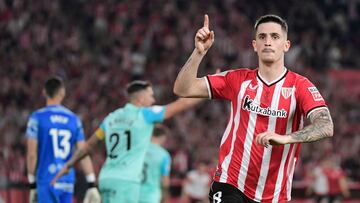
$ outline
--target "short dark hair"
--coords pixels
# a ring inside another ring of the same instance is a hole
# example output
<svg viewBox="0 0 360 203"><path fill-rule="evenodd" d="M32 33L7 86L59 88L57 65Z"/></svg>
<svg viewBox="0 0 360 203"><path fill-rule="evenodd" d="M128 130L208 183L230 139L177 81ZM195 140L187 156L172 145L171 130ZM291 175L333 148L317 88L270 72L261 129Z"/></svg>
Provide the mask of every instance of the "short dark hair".
<svg viewBox="0 0 360 203"><path fill-rule="evenodd" d="M58 93L61 88L64 88L64 84L63 79L57 76L53 76L46 80L44 87L45 89L46 94L51 98L53 98Z"/></svg>
<svg viewBox="0 0 360 203"><path fill-rule="evenodd" d="M288 33L288 26L285 20L279 16L271 14L266 15L262 16L256 21L256 22L254 26L254 32L256 33L257 30L259 25L263 23L272 22L279 24L281 26L282 30Z"/></svg>
<svg viewBox="0 0 360 203"><path fill-rule="evenodd" d="M150 86L151 86L150 82L146 81L138 80L134 80L136 81L133 81L128 84L127 83L126 90L127 88L127 93L130 95L134 93L145 89L149 87Z"/></svg>
<svg viewBox="0 0 360 203"><path fill-rule="evenodd" d="M160 124L156 124L158 125L155 125L153 133L153 136L156 137L166 136L168 133L168 128L163 125Z"/></svg>

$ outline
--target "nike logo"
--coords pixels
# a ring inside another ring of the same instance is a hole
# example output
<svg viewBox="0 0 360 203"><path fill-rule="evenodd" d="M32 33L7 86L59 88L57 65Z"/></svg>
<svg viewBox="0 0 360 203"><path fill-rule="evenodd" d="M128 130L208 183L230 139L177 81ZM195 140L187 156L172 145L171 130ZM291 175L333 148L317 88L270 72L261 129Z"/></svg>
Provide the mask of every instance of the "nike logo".
<svg viewBox="0 0 360 203"><path fill-rule="evenodd" d="M250 82L249 88L252 90L254 90L259 86L257 85L253 86Z"/></svg>

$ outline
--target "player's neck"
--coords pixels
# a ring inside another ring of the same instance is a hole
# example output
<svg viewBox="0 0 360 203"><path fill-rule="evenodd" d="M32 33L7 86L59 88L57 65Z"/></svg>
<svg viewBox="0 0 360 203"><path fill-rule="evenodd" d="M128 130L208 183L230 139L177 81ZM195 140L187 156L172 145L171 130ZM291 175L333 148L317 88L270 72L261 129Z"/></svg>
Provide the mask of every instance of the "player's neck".
<svg viewBox="0 0 360 203"><path fill-rule="evenodd" d="M151 142L152 144L163 147L163 145L164 143L158 140L154 139L152 139Z"/></svg>
<svg viewBox="0 0 360 203"><path fill-rule="evenodd" d="M153 138L151 141L151 143L155 144L156 145L161 145L161 143L157 140Z"/></svg>
<svg viewBox="0 0 360 203"><path fill-rule="evenodd" d="M55 105L60 105L61 104L61 100L57 99L47 99L46 104L48 105L46 106Z"/></svg>
<svg viewBox="0 0 360 203"><path fill-rule="evenodd" d="M133 101L131 101L129 102L135 106L140 107L145 106L140 103L142 102Z"/></svg>
<svg viewBox="0 0 360 203"><path fill-rule="evenodd" d="M262 79L266 81L264 82L270 83L278 78L284 73L285 69L284 63L276 63L268 64L260 63L259 66L259 74Z"/></svg>

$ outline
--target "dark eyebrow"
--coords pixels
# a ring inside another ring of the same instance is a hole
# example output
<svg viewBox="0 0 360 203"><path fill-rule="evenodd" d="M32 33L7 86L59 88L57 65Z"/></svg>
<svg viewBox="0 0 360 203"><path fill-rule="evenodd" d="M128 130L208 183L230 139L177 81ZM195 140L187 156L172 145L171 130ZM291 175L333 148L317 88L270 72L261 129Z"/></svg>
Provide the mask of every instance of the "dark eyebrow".
<svg viewBox="0 0 360 203"><path fill-rule="evenodd" d="M280 34L278 33L270 33L271 36L280 36Z"/></svg>
<svg viewBox="0 0 360 203"><path fill-rule="evenodd" d="M267 35L267 33L260 33L256 36L261 37L263 37ZM280 36L280 34L278 33L269 33L270 36Z"/></svg>

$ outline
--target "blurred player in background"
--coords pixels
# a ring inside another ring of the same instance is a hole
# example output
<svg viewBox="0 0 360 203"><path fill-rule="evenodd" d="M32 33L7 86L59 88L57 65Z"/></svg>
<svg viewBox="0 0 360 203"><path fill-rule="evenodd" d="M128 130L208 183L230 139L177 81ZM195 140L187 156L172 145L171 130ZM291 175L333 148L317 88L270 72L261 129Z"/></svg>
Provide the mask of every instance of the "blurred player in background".
<svg viewBox="0 0 360 203"><path fill-rule="evenodd" d="M141 177L145 154L149 145L154 126L156 124L198 104L203 99L187 99L181 98L165 106L153 106L155 101L154 96L153 89L150 83L146 81L134 81L127 85L127 91L129 98L129 103L109 114L103 121L100 126L88 141L86 147L79 149L68 163L64 167L57 177L61 177L75 163L84 157L95 148L98 143L105 140L107 157L99 176L99 187L103 203L117 203L121 202L132 203L137 203L139 197ZM57 179L58 178L54 178L54 183Z"/></svg>
<svg viewBox="0 0 360 203"><path fill-rule="evenodd" d="M307 189L308 196L310 193L314 193L315 198L315 202L320 203L325 202L329 203L342 202L343 198L350 198L350 191L348 187L347 178L345 172L341 168L339 162L333 154L329 156L323 157L318 166L311 170L310 175L310 179L311 183Z"/></svg>
<svg viewBox="0 0 360 203"><path fill-rule="evenodd" d="M196 166L196 168L192 170L187 173L186 178L183 189L184 191L185 196L187 196L190 202L191 203L203 203L208 202L209 184L210 186L211 181L211 177L209 174L208 169L208 165L204 162L199 162Z"/></svg>
<svg viewBox="0 0 360 203"><path fill-rule="evenodd" d="M27 140L27 170L29 182L31 186L30 195L30 202L51 203L71 203L73 198L74 185L75 179L75 173L73 168L69 168L69 173L58 180L55 185L50 185L51 181L59 171L71 157L75 146L78 148L84 147L84 134L82 124L78 116L65 107L60 104L65 96L65 87L61 78L53 77L47 80L44 87L43 93L46 98L46 107L40 109L32 113L29 119L26 132ZM100 202L100 196L98 191L95 186L95 176L90 158L87 156L81 163L82 168L85 172L89 187L85 196L85 202Z"/></svg>
<svg viewBox="0 0 360 203"><path fill-rule="evenodd" d="M264 15L255 22L254 31L253 49L257 53L259 65L257 69L250 69L244 68L231 70L201 78L197 78L199 64L215 40L215 33L209 29L209 18L205 14L204 25L197 32L195 38L195 49L178 75L174 87L174 92L181 97L192 97L218 99L224 99L231 102L231 112L228 124L221 140L217 169L214 176L214 181L211 187L209 196L211 202L223 203L234 202L275 202L290 201L293 173L299 155L300 143L316 141L333 135L333 125L330 113L323 98L315 86L306 78L287 69L284 65L284 56L290 47L290 42L287 38L288 30L287 23L277 15ZM309 119L310 124L303 128L303 121L305 117Z"/></svg>
<svg viewBox="0 0 360 203"><path fill-rule="evenodd" d="M168 193L168 189L170 184L170 177L171 159L170 155L168 151L162 147L166 141L166 137L169 135L169 130L163 126L157 125L154 129L150 144L146 152L140 191L139 203L156 203L165 202Z"/></svg>

